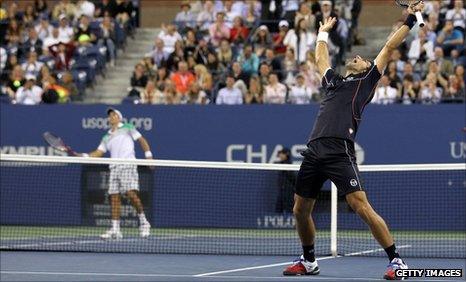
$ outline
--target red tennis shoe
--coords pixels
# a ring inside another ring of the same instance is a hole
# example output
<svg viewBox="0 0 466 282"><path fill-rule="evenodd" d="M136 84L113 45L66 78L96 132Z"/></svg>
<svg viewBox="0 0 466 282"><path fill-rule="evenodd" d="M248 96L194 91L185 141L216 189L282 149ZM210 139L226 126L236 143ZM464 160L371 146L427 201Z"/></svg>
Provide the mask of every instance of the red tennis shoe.
<svg viewBox="0 0 466 282"><path fill-rule="evenodd" d="M283 272L283 275L287 276L308 275L318 275L320 271L319 267L318 266L317 261L312 262L306 261L302 255L299 259L294 261L292 265L288 266Z"/></svg>

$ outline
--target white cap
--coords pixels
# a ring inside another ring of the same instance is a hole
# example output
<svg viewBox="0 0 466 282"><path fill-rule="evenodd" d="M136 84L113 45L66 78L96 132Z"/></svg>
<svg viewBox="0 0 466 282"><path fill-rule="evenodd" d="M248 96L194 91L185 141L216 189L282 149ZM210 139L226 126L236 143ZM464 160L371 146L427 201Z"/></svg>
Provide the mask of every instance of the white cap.
<svg viewBox="0 0 466 282"><path fill-rule="evenodd" d="M26 80L36 80L36 76L35 76L32 74L26 74L25 76Z"/></svg>
<svg viewBox="0 0 466 282"><path fill-rule="evenodd" d="M64 14L60 14L59 16L59 20L67 19L67 16Z"/></svg>
<svg viewBox="0 0 466 282"><path fill-rule="evenodd" d="M108 115L112 112L116 113L119 117L121 121L123 118L122 113L116 109L111 107L107 109L107 115Z"/></svg>
<svg viewBox="0 0 466 282"><path fill-rule="evenodd" d="M259 30L268 30L267 26L265 25L261 25L259 28Z"/></svg>
<svg viewBox="0 0 466 282"><path fill-rule="evenodd" d="M282 20L280 21L278 26L281 27L285 27L283 26L289 27L289 25L288 21L284 20Z"/></svg>

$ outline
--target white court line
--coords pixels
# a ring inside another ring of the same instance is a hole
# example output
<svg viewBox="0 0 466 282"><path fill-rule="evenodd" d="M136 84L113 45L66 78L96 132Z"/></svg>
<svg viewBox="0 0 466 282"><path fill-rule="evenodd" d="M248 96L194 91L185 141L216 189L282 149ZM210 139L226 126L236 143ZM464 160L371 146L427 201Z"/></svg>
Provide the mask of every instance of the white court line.
<svg viewBox="0 0 466 282"><path fill-rule="evenodd" d="M258 266L242 268L227 270L219 271L215 272L203 273L194 275L194 277L205 277L218 274L222 274L236 272L258 269L268 268L290 264L290 261L286 262L273 264L270 264ZM377 248L379 249L375 249L357 252L351 253L344 255L345 256L357 256L357 255L373 253L382 251L385 249L381 248ZM331 256L319 258L315 259L318 261L336 258L343 257L339 255L335 257ZM397 247L398 249L407 248L411 247L411 245L404 245Z"/></svg>
<svg viewBox="0 0 466 282"><path fill-rule="evenodd" d="M161 274L151 274L129 273L96 273L90 272L86 273L82 272L63 272L21 271L0 271L0 274L7 274L30 275L46 275L51 276L55 275L62 276L88 276L127 277L174 277L172 278L181 277L197 277L192 275ZM302 280L302 277L296 276L298 277L270 276L207 276L201 278L224 279L233 279L231 280L239 279L243 281L246 279L271 280L294 280L298 279ZM377 278L357 277L319 277L314 277L313 281L314 280L328 280L332 281L339 280L380 281L384 281L386 280ZM461 281L459 280L422 280L422 281L427 282ZM416 281L421 281L421 280L413 280Z"/></svg>

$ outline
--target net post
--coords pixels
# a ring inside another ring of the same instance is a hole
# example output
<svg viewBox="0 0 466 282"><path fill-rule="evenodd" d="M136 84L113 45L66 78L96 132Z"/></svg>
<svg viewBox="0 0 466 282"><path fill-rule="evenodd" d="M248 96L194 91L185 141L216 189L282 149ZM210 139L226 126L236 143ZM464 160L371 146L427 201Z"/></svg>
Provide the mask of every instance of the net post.
<svg viewBox="0 0 466 282"><path fill-rule="evenodd" d="M331 240L330 244L331 254L332 256L337 257L338 256L337 245L337 204L338 200L337 189L336 185L332 182L331 185L331 221L330 234Z"/></svg>

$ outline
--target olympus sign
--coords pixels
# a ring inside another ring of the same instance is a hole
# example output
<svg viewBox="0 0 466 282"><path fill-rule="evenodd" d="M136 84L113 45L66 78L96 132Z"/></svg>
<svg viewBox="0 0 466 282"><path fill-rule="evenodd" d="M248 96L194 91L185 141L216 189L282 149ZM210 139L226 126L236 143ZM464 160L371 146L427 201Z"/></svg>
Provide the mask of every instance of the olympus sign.
<svg viewBox="0 0 466 282"><path fill-rule="evenodd" d="M93 117L89 118L82 118L82 129L97 129L106 130L110 128L108 118L100 117ZM137 117L139 118L133 117L135 118L123 118L123 123L129 123L133 124L136 128L140 130L149 131L153 129L153 119L149 117Z"/></svg>
<svg viewBox="0 0 466 282"><path fill-rule="evenodd" d="M283 146L279 144L272 147L265 144L259 145L259 146L251 144L230 144L226 149L226 162L242 162L251 163L255 162L260 163L274 163L279 161L277 155L279 151L283 149ZM297 144L290 147L291 154L291 158L292 162L296 164L300 164L303 158L301 154L302 151L306 150L307 146L303 144ZM365 153L362 147L355 142L355 151L358 165L364 163Z"/></svg>

